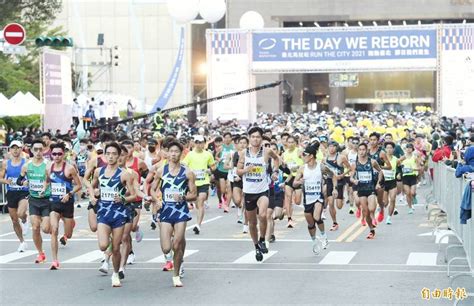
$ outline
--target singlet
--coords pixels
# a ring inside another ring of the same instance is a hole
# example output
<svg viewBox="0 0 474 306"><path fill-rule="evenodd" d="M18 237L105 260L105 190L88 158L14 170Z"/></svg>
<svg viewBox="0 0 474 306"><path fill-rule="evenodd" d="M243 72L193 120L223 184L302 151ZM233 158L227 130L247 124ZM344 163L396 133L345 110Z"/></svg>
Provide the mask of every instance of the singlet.
<svg viewBox="0 0 474 306"><path fill-rule="evenodd" d="M134 156L132 165L129 167L127 168L131 169L137 173L138 179L138 184L141 185L141 176L139 166L139 160L136 156L135 158ZM141 202L142 200L142 198L137 196L134 202Z"/></svg>
<svg viewBox="0 0 474 306"><path fill-rule="evenodd" d="M312 204L316 202L324 203L324 199L322 193L322 181L323 179L321 169L321 163L317 163L316 167L314 169L310 169L306 163L304 169L303 175L304 183L303 188L304 200L304 204L307 205Z"/></svg>
<svg viewBox="0 0 474 306"><path fill-rule="evenodd" d="M12 160L9 159L7 162L7 166L5 174L5 179L9 179L12 181L12 185L6 185L7 191L28 191L28 187L24 186L20 186L16 184L16 182L21 173L22 166L26 163L26 159L22 158L20 164L15 166L12 164Z"/></svg>
<svg viewBox="0 0 474 306"><path fill-rule="evenodd" d="M326 156L326 162L327 166L331 171L332 174L328 176L331 178L332 178L334 174L339 175L343 173L344 169L344 167L343 166L339 166L337 162L339 155L339 153L336 153L335 159L329 159L329 155L327 158Z"/></svg>
<svg viewBox="0 0 474 306"><path fill-rule="evenodd" d="M416 159L414 155L413 155L409 158L405 159L402 163L402 175L405 176L415 176L416 174L415 170L413 170L417 168L416 161Z"/></svg>
<svg viewBox="0 0 474 306"><path fill-rule="evenodd" d="M374 176L374 170L372 166L371 159L369 158L366 164L361 164L357 157L356 164L356 179L359 181L357 189L360 191L375 191Z"/></svg>
<svg viewBox="0 0 474 306"><path fill-rule="evenodd" d="M123 169L118 167L113 175L109 178L105 176L106 166L100 168L99 175L100 202L102 204L110 205L111 204L125 204L123 203L115 203L115 195L125 196L126 192L126 188L123 184L121 180L121 176Z"/></svg>
<svg viewBox="0 0 474 306"><path fill-rule="evenodd" d="M227 157L227 155L232 154L234 153L235 149L233 144L229 145L222 144L222 150L219 157L221 160L218 164L217 169L221 172L227 173L229 171L225 169L224 168L224 164Z"/></svg>
<svg viewBox="0 0 474 306"><path fill-rule="evenodd" d="M61 202L62 197L73 190L72 178L67 178L65 174L66 163L63 163L62 169L59 171L54 171L54 163L51 167L49 177L51 189L50 202Z"/></svg>
<svg viewBox="0 0 474 306"><path fill-rule="evenodd" d="M377 161L377 163L381 166L385 165L384 164L384 161L382 160L380 156L382 151L383 151L381 147L379 147L377 151L374 154L370 153L370 148L368 154L370 159ZM375 171L374 169L375 173L377 173L376 169Z"/></svg>
<svg viewBox="0 0 474 306"><path fill-rule="evenodd" d="M210 184L210 178L208 172L207 174L207 169L214 164L214 159L212 155L209 151L203 150L200 154L196 151L190 151L184 159L183 162L184 165L188 166L189 169L192 170L195 175L195 183L197 187L198 187Z"/></svg>
<svg viewBox="0 0 474 306"><path fill-rule="evenodd" d="M283 160L287 165L291 172L291 169L295 168L300 169L298 168L304 164L303 160L298 156L299 152L297 148L292 151L294 152L286 151L282 154ZM292 176L296 176L297 172L297 169L296 171L292 171L291 174Z"/></svg>
<svg viewBox="0 0 474 306"><path fill-rule="evenodd" d="M169 170L169 164L166 164L163 169L163 174L162 174L160 190L162 194L163 202L163 206L178 206L187 205L187 201L177 202L174 199L174 195L178 194L183 196L187 193L188 189L188 180L186 176L186 168L181 165L178 174L175 176L172 175Z"/></svg>
<svg viewBox="0 0 474 306"><path fill-rule="evenodd" d="M38 166L34 165L33 162L30 162L27 167L27 176L29 183L29 192L31 197L36 198L40 198L39 192L43 190L44 183L46 179L46 162L44 161ZM44 197L50 197L50 187L48 186L44 194Z"/></svg>
<svg viewBox="0 0 474 306"><path fill-rule="evenodd" d="M349 151L349 153L347 155L348 161L350 165L354 165L356 162L358 153L356 152Z"/></svg>
<svg viewBox="0 0 474 306"><path fill-rule="evenodd" d="M389 170L385 169L381 170L383 171L385 181L391 181L395 180L396 176L396 172L397 164L398 159L394 156L393 155L390 161L391 167L391 169Z"/></svg>
<svg viewBox="0 0 474 306"><path fill-rule="evenodd" d="M237 167L239 159L239 153L237 150L235 153L234 151L232 158L232 163L233 167L230 171L229 169L228 178L228 179L230 182L234 182L235 178L235 177L239 176L237 174Z"/></svg>
<svg viewBox="0 0 474 306"><path fill-rule="evenodd" d="M248 147L245 152L244 167L254 166L254 171L244 174L243 179L243 192L247 194L257 194L265 192L269 190L268 182L267 165L264 159L264 150L262 146L254 157Z"/></svg>

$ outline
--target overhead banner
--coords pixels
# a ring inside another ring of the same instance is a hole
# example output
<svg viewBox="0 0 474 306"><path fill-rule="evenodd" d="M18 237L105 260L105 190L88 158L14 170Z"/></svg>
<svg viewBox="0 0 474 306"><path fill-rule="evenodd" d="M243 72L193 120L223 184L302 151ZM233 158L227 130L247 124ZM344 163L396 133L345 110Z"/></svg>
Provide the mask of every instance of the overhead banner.
<svg viewBox="0 0 474 306"><path fill-rule="evenodd" d="M440 70L439 69L440 83L441 101L439 110L442 115L450 117L458 116L474 118L474 29L474 25L470 24L462 24L460 25L444 25L442 31L441 39Z"/></svg>
<svg viewBox="0 0 474 306"><path fill-rule="evenodd" d="M48 50L43 52L42 59L41 83L42 87L41 101L44 106L43 129L50 129L54 131L59 128L62 132L66 132L72 123L72 93L71 70L71 63L70 59L65 53L57 51Z"/></svg>
<svg viewBox="0 0 474 306"><path fill-rule="evenodd" d="M292 72L326 72L404 70L436 70L437 48L437 32L436 27L424 27L408 28L402 27L374 27L311 29L306 28L301 30L289 29L279 29L260 31L252 32L252 58L253 62L251 68L253 72L277 73Z"/></svg>
<svg viewBox="0 0 474 306"><path fill-rule="evenodd" d="M207 33L208 55L207 59L208 65L208 97L216 97L254 87L255 83L254 78L250 71L250 63L248 37L248 33L243 31L229 32L220 32L216 31ZM226 121L235 119L241 122L252 122L256 120L256 93L248 93L246 94L238 95L208 104L208 117L210 121Z"/></svg>

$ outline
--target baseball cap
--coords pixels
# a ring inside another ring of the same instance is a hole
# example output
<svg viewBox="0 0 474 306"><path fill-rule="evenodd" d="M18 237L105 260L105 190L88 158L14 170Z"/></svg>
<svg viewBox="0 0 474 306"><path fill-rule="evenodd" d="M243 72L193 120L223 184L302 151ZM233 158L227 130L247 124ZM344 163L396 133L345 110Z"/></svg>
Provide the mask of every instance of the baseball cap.
<svg viewBox="0 0 474 306"><path fill-rule="evenodd" d="M203 136L201 135L194 135L193 137L195 142L204 142L205 140Z"/></svg>
<svg viewBox="0 0 474 306"><path fill-rule="evenodd" d="M18 146L16 147L22 148L23 146L22 142L17 140L15 140L11 142L9 146L9 148L12 148L14 146Z"/></svg>
<svg viewBox="0 0 474 306"><path fill-rule="evenodd" d="M309 145L305 148L304 153L310 154L311 155L316 156L318 150L317 146L316 146L312 144Z"/></svg>

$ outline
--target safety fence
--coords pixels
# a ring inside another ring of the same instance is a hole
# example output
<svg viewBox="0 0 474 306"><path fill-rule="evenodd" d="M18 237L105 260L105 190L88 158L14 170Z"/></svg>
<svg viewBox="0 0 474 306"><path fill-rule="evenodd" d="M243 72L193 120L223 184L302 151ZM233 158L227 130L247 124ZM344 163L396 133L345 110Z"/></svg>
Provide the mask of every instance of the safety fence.
<svg viewBox="0 0 474 306"><path fill-rule="evenodd" d="M473 265L474 243L474 227L472 218L468 220L466 224L461 224L460 218L461 210L461 203L465 189L469 183L472 194L474 186L474 182L471 184L471 180L455 177L455 169L440 162L431 164L434 170L432 200L438 204L438 208L433 209L429 212L428 217L434 224L433 236L439 231L443 225L448 227L448 231L437 239L440 249L442 241L448 236L453 237L457 240L454 244L449 244L445 250L445 260L448 264L447 269L447 273L451 280L451 285L456 280L467 277L467 284L474 284L474 269ZM467 262L470 271L453 271L451 267L455 263L460 263ZM463 249L466 256L457 256L449 259L449 251L455 249ZM468 297L474 297L474 290L468 293ZM474 197L471 197L471 208L474 203Z"/></svg>

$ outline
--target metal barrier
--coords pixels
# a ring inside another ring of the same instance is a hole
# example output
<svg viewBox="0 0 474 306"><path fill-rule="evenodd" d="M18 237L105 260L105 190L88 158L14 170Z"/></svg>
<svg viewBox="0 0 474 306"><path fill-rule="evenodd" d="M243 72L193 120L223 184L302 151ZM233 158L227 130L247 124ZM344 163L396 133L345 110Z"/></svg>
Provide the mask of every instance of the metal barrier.
<svg viewBox="0 0 474 306"><path fill-rule="evenodd" d="M434 228L433 235L438 231L443 223L447 224L449 232L438 239L439 249L441 246L441 241L447 236L454 236L459 244L453 244L448 246L445 251L445 262L447 262L447 273L451 280L451 285L453 285L454 281L462 277L468 277L468 284L474 284L474 269L473 265L474 243L474 227L472 218L465 224L460 224L460 206L465 187L470 182L463 179L455 177L455 170L442 163L431 164L434 170L433 189L431 195L439 208L433 209L428 213L428 217L431 221L433 215L436 214L433 222ZM455 271L451 271L451 265L455 262L461 261L467 262L469 268L468 272ZM455 249L460 249L464 249L466 256L462 257L456 257L449 259L449 251ZM468 297L474 297L474 292L468 292ZM471 206L474 206L474 197L473 197Z"/></svg>

